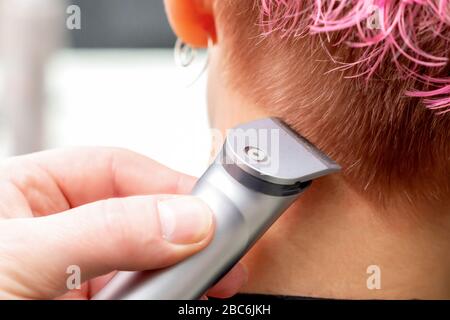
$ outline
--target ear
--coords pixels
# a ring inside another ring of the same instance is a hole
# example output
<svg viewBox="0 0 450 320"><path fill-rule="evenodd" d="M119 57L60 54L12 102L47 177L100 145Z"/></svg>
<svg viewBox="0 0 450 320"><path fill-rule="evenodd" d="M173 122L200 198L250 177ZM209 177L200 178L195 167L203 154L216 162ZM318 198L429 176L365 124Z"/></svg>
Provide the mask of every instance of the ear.
<svg viewBox="0 0 450 320"><path fill-rule="evenodd" d="M217 36L213 11L213 0L164 0L168 19L176 35L186 43L193 47L208 47L208 37L215 43L217 39Z"/></svg>

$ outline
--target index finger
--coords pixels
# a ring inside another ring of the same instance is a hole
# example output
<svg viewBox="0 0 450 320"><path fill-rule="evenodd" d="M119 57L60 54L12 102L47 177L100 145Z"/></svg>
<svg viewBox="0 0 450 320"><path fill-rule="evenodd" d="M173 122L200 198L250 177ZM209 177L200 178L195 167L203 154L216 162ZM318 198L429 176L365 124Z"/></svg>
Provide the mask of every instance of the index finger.
<svg viewBox="0 0 450 320"><path fill-rule="evenodd" d="M51 177L52 182L57 185L71 207L76 207L88 203L109 198L161 193L176 194L182 194L189 193L195 183L195 178L175 171L147 157L124 149L112 148L81 147L83 148L60 149L41 152L15 158L22 160L13 162L15 166L29 165L36 165Z"/></svg>

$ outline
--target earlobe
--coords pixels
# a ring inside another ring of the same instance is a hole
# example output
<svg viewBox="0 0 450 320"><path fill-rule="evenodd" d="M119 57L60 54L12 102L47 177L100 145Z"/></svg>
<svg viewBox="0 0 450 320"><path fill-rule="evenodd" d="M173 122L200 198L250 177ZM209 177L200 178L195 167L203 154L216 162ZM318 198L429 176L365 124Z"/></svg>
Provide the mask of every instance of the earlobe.
<svg viewBox="0 0 450 320"><path fill-rule="evenodd" d="M207 47L210 38L214 44L217 40L217 36L213 8L213 0L165 0L166 11L170 23L175 34L186 43L193 47Z"/></svg>

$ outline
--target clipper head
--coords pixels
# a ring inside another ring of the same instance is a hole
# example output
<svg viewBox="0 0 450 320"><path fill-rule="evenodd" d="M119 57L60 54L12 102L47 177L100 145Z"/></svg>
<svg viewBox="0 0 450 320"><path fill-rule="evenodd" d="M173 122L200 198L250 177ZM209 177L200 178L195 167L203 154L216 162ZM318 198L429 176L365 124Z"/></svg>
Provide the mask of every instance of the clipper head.
<svg viewBox="0 0 450 320"><path fill-rule="evenodd" d="M236 178L236 169L238 168L248 175L271 184L289 186L308 182L319 177L339 171L341 167L304 138L299 135L278 118L267 118L246 123L230 130L224 145L221 161L225 161L225 167Z"/></svg>

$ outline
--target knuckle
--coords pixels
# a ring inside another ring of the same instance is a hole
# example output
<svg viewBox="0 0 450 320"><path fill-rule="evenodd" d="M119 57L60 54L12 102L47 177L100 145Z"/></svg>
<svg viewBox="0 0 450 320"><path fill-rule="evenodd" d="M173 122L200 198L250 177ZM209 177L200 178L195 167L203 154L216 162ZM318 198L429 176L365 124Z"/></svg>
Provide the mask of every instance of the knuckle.
<svg viewBox="0 0 450 320"><path fill-rule="evenodd" d="M117 147L106 147L102 149L105 157L109 159L109 162L114 163L121 163L123 159L126 159L130 157L130 155L134 155L135 153L129 149Z"/></svg>
<svg viewBox="0 0 450 320"><path fill-rule="evenodd" d="M144 216L148 216L148 211L141 206L133 204L133 200L117 198L115 199L104 200L102 205L105 219L105 224L107 234L111 235L112 245L120 252L125 252L130 258L141 255L144 250L156 245L160 239L159 235L155 235L151 230L149 225L150 221Z"/></svg>

